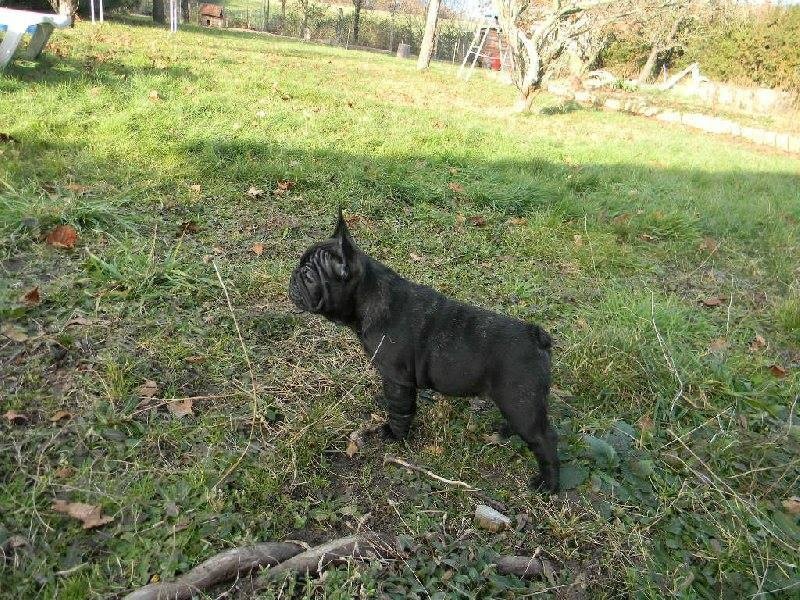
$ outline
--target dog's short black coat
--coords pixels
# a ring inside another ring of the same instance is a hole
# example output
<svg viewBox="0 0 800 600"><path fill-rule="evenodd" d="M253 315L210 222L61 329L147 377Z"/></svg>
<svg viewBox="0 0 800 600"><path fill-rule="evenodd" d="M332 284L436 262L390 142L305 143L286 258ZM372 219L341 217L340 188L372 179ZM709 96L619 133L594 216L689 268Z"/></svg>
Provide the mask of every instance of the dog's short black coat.
<svg viewBox="0 0 800 600"><path fill-rule="evenodd" d="M289 295L298 308L347 326L355 332L381 376L389 419L387 431L398 439L407 436L416 408L417 390L430 388L446 395L459 396L489 395L505 417L508 430L519 435L535 453L541 472L533 484L557 493L559 482L559 461L557 453L557 436L548 419L547 396L549 391L551 338L542 328L450 299L430 288L410 282L360 250L353 241L340 211L333 238L308 248L291 276Z"/></svg>

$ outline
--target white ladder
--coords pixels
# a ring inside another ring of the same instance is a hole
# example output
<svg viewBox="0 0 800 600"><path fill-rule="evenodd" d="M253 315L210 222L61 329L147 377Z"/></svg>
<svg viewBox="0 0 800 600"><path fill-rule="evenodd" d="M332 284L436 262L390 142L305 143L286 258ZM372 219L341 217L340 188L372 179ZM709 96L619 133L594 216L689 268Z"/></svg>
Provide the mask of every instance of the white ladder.
<svg viewBox="0 0 800 600"><path fill-rule="evenodd" d="M502 35L502 31L495 17L487 15L482 23L478 24L471 44L458 71L457 77L467 80L471 77L478 59L479 58L490 58L492 57L483 52L490 30L497 32L499 57L501 64L501 71L505 66L507 49L503 48Z"/></svg>

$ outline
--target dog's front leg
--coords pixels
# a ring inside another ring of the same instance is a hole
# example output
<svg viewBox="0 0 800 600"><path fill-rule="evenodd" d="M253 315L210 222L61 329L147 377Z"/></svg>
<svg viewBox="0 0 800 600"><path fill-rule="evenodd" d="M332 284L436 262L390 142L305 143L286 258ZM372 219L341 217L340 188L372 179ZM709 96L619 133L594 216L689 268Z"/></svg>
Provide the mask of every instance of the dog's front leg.
<svg viewBox="0 0 800 600"><path fill-rule="evenodd" d="M388 423L385 427L386 432L396 439L404 439L408 433L417 408L416 404L417 394L416 387L399 384L383 380L385 405L388 415Z"/></svg>

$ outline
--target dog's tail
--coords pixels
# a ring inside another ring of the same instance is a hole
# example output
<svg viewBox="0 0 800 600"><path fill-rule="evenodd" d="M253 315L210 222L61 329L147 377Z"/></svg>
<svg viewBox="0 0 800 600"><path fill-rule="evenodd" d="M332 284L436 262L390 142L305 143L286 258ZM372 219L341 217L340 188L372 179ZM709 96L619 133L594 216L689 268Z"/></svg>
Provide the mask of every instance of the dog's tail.
<svg viewBox="0 0 800 600"><path fill-rule="evenodd" d="M539 326L531 323L529 326L532 337L538 346L549 353L551 352L553 343L552 337L545 330Z"/></svg>

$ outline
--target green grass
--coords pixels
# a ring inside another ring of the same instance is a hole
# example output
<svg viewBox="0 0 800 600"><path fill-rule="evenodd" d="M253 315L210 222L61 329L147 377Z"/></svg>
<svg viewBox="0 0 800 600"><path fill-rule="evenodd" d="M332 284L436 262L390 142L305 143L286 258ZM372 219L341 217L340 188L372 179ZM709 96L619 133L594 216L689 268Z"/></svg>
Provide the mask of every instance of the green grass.
<svg viewBox="0 0 800 600"><path fill-rule="evenodd" d="M400 535L409 554L404 562L344 567L322 579L287 583L264 596L514 597L584 585L590 597L748 597L782 588L773 598L797 594L798 519L782 503L797 492L800 466L798 257L800 253L800 163L797 158L647 120L589 110L560 110L555 100L542 95L529 115L512 115L513 90L477 75L467 84L442 64L420 75L410 61L247 34L186 29L174 36L135 21L56 32L41 63L14 63L0 80L0 131L17 140L0 142L0 319L27 332L28 341L0 340L0 412L15 410L29 417L23 424L0 423L0 545L15 535L27 539L0 563L0 590L15 597L104 598L186 570L219 550L256 540L303 539L313 543L352 531L359 520L370 530ZM329 234L338 205L354 218L353 233L364 248L408 277L470 302L543 324L555 336L553 418L560 432L566 492L547 498L527 490L534 459L519 440L487 443L500 415L461 398L423 402L411 440L387 447L373 438L353 459L345 455L348 434L375 411L378 378L350 333L312 317L294 314L286 293L288 275L305 246ZM521 525L498 535L472 530L473 495L382 464L385 450L480 488ZM491 572L491 552L531 554L538 548L560 568L553 581L525 582ZM91 531L50 509L54 498L99 504L114 522ZM163 405L142 411L138 389L147 379L158 383L158 398L195 396L193 415L177 420ZM41 237L61 222L75 226L81 239L73 251L53 249ZM255 406L245 357L213 265L226 282L255 376ZM297 182L289 193L247 197L248 187L272 191L281 179ZM38 285L42 303L26 307L20 296ZM49 417L62 408L73 417L53 424ZM698 300L720 298L719 306L705 307Z"/></svg>

